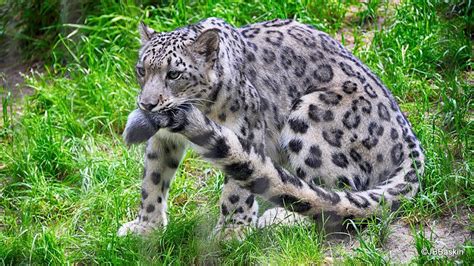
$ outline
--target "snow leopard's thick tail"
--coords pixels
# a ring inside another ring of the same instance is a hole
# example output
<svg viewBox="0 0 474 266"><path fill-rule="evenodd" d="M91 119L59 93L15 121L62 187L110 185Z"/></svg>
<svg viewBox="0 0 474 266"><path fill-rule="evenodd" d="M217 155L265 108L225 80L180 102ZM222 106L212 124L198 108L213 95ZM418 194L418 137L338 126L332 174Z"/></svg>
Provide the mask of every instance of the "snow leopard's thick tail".
<svg viewBox="0 0 474 266"><path fill-rule="evenodd" d="M323 215L336 220L347 217L366 217L379 214L382 204L390 207L396 207L400 199L412 197L417 191L419 186L418 178L423 172L423 156L420 150L412 150L412 155L419 155L417 160L406 159L398 168L393 171L384 183L365 191L338 191L310 185L281 167L273 163L263 150L240 138L231 130L213 122L193 106L181 107L179 112L175 112L163 121L162 117L151 117L146 119L160 125L155 128L164 127L171 131L184 135L194 144L194 148L204 157L222 169L228 177L233 179L242 187L284 208L318 220Z"/></svg>

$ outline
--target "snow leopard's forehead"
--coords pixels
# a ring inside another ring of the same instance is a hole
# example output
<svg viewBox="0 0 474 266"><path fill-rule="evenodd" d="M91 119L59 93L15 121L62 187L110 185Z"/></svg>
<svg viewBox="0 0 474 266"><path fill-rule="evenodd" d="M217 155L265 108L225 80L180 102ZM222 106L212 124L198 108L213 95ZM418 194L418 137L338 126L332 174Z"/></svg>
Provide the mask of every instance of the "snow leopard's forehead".
<svg viewBox="0 0 474 266"><path fill-rule="evenodd" d="M175 57L182 53L186 53L186 48L195 38L195 33L187 28L181 28L176 30L169 32L155 34L151 39L141 47L139 55L139 62L145 66L158 67L163 65L168 64L172 57Z"/></svg>

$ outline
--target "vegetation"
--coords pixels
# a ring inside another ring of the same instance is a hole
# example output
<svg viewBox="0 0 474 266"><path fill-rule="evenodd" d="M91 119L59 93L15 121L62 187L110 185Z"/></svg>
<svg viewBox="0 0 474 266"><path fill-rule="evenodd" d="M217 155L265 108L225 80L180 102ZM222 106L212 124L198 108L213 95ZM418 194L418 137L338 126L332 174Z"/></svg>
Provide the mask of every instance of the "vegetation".
<svg viewBox="0 0 474 266"><path fill-rule="evenodd" d="M165 1L156 5L136 4L132 1L115 2L106 0L96 4L82 24L61 24L60 20L52 21L53 25L39 24L46 35L30 40L29 52L42 54L46 61L44 73L29 76L26 82L35 92L20 105L6 95L2 100L3 105L0 134L0 264L115 264L148 263L205 264L209 263L248 264L321 264L327 256L326 234L314 228L302 226L273 228L252 232L244 242L219 242L209 236L218 215L217 202L223 182L223 175L189 151L171 188L169 209L170 225L145 239L132 236L118 238L115 233L121 224L135 218L138 206L143 147L126 147L120 137L128 114L134 108L138 88L133 69L139 44L137 29L138 21L143 20L158 31L169 31L210 16L220 17L237 26L275 18L296 18L342 39L391 89L411 122L426 152L427 165L420 192L414 199L403 204L398 217L412 226L418 253L412 262L423 263L442 263L459 259L467 265L474 263L473 242L467 242L458 248L465 253L459 257L444 257L421 252L432 247L430 236L424 235L421 228L426 220L474 207L473 157L473 94L472 49L473 7L471 1L460 1L454 4L439 0L406 0L397 5L382 1L313 1L233 1L229 0ZM350 264L391 262L383 248L389 224L373 218L356 231L362 245L354 251L342 252L339 259ZM47 35L51 28L66 29L67 35ZM470 223L474 224L472 213L468 211Z"/></svg>

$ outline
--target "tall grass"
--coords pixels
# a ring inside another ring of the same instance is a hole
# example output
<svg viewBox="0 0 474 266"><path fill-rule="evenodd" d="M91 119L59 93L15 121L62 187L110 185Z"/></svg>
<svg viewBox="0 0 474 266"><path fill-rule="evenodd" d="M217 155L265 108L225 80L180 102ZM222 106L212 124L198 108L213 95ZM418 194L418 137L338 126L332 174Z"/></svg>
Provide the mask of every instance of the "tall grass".
<svg viewBox="0 0 474 266"><path fill-rule="evenodd" d="M345 26L360 32L376 28L374 23L381 14L381 5L375 0L363 5L357 1L207 1L172 1L153 6L138 5L131 1L100 1L82 25L66 24L68 36L59 35L51 50L51 64L47 65L44 73L31 76L25 81L36 91L20 108L20 113L3 112L3 126L0 130L0 222L0 262L13 265L21 263L44 264L82 263L87 264L173 263L192 264L220 263L237 264L302 264L323 262L325 257L325 233L301 226L292 228L275 228L253 232L244 243L218 242L208 237L218 214L217 202L223 182L223 175L189 151L171 188L170 201L170 225L164 230L158 230L150 238L116 237L116 231L121 224L134 218L139 201L139 179L141 175L143 147L126 148L120 138L127 114L133 109L138 88L133 72L139 42L136 28L140 20L144 20L158 31L168 31L210 16L220 17L237 26L278 17L294 18L335 35ZM427 217L436 217L455 208L473 208L472 145L472 50L469 35L473 7L469 4L449 5L441 1L402 1L385 19L384 27L375 31L372 43L362 43L363 38L357 38L354 52L376 72L391 89L409 118L426 151L427 166L419 195L413 200L404 204L400 215L415 224ZM372 234L352 257L341 258L348 263L388 263L377 237L386 235L386 225L373 220L360 234ZM462 261L472 261L472 243L466 243ZM359 21L347 21L346 17L355 5ZM10 100L5 97L3 107L11 105ZM418 262L429 261L419 253Z"/></svg>

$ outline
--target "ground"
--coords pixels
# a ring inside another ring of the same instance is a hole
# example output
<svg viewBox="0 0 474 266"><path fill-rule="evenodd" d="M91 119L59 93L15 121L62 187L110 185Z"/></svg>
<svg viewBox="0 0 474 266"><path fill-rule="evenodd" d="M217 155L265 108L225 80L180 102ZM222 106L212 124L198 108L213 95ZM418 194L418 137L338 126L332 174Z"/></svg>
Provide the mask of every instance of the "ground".
<svg viewBox="0 0 474 266"><path fill-rule="evenodd" d="M23 62L14 40L12 38L8 38L8 40L3 40L0 44L1 51L0 66L0 84L3 89L0 94L2 99L6 98L10 93L10 97L16 100L22 99L24 95L32 94L33 90L24 84L23 75L28 73L39 67L39 65L28 62ZM3 100L0 104L0 109L3 109Z"/></svg>
<svg viewBox="0 0 474 266"><path fill-rule="evenodd" d="M423 221L424 227L422 231L425 237L429 238L433 245L431 250L436 250L442 252L454 251L459 252L463 251L463 243L473 238L473 234L469 227L469 223L467 210L459 210L459 212L454 214L436 218L427 219ZM388 256L392 262L407 264L415 259L418 254L416 247L416 238L415 234L416 228L412 228L406 221L398 220L388 225L388 229L389 233L380 249ZM354 234L341 234L327 242L329 246L335 245L336 248L329 248L335 251L328 254L328 256L333 256L338 257L338 249L342 249L346 252L350 249L350 253L361 247L361 243Z"/></svg>
<svg viewBox="0 0 474 266"><path fill-rule="evenodd" d="M189 4L182 2L145 7L132 4L97 4L102 13L89 16L85 24L71 28L70 38L60 39L42 67L24 61L10 48L19 48L14 42L2 42L0 65L0 92L2 96L2 113L0 133L0 264L127 264L139 262L143 264L311 264L462 263L469 265L474 264L473 229L473 133L472 8L469 3L447 4L441 1L298 1L294 3L276 4L272 1L229 1L196 1ZM170 193L170 225L164 230L158 230L146 239L135 237L118 238L115 233L121 224L135 217L138 206L143 147L126 147L120 137L128 113L134 108L134 101L138 88L133 72L138 44L137 22L142 19L159 31L166 31L211 16L222 17L236 26L278 17L292 17L328 32L342 42L375 71L392 91L409 119L426 152L427 164L421 190L413 200L404 202L398 214L383 214L381 219L358 221L344 233L323 232L310 225L302 224L294 227L276 226L252 232L244 242L221 242L209 237L217 218L218 210L217 202L223 182L221 173L189 151L180 167Z"/></svg>

